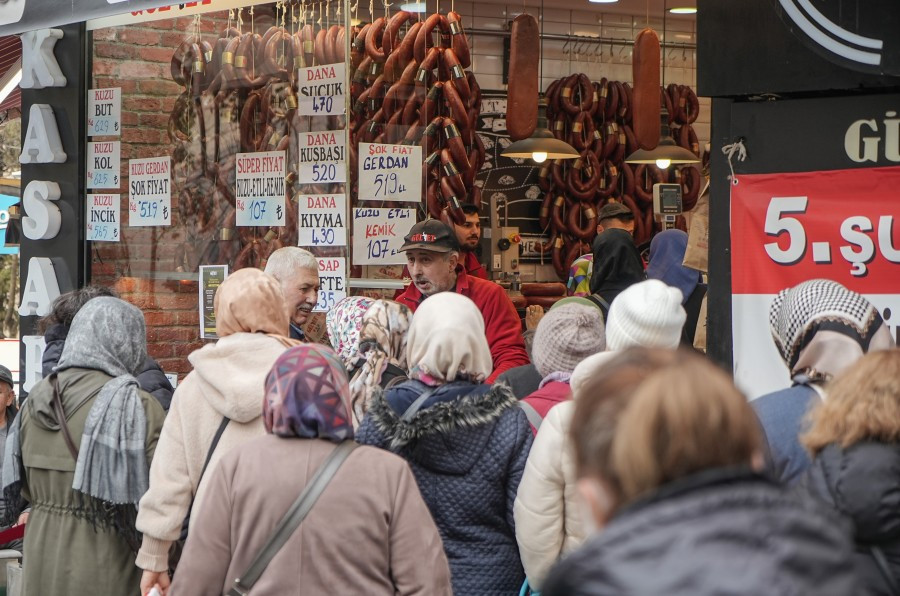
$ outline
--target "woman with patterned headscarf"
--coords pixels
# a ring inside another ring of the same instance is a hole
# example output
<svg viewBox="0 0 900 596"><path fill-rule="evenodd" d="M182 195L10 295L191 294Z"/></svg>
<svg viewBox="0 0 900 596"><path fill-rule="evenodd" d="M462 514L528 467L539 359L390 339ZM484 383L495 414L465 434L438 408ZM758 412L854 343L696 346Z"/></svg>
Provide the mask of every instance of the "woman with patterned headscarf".
<svg viewBox="0 0 900 596"><path fill-rule="evenodd" d="M412 317L410 309L400 303L388 300L378 300L369 307L362 318L357 356L357 360L354 366L356 372L350 382L351 400L355 427L361 421L377 388L385 389L392 384L405 379L407 375L407 335Z"/></svg>
<svg viewBox="0 0 900 596"><path fill-rule="evenodd" d="M337 444L353 438L348 381L341 362L330 348L310 343L287 350L275 363L266 379L263 418L267 434L225 455L210 476L211 489L202 511L196 516L170 595L211 596L226 593L249 567L281 520ZM279 594L450 594L449 571L438 532L407 465L399 458L378 449L362 447L354 450L340 467L302 523L273 558L254 586L254 593Z"/></svg>
<svg viewBox="0 0 900 596"><path fill-rule="evenodd" d="M765 433L776 477L785 482L794 482L808 469L811 460L799 441L806 411L826 397L828 383L835 376L850 367L867 352L892 348L895 342L876 308L864 297L831 280L811 280L779 292L770 307L769 320L773 339L791 374L792 387L765 395L751 402Z"/></svg>
<svg viewBox="0 0 900 596"><path fill-rule="evenodd" d="M530 425L506 384L484 385L493 368L481 312L469 298L452 292L440 292L423 301L414 315L407 339L409 380L375 394L357 434L359 442L387 449L408 460L442 537L450 565L454 593L486 596L517 593L525 578L515 537L513 505L532 441Z"/></svg>
<svg viewBox="0 0 900 596"><path fill-rule="evenodd" d="M370 306L374 303L374 299L360 296L348 296L341 300L331 309L326 313L326 329L329 340L332 346L337 353L349 376L353 376L356 372L354 366L358 349L363 317Z"/></svg>
<svg viewBox="0 0 900 596"><path fill-rule="evenodd" d="M134 524L139 501L148 488L150 467L165 415L160 403L139 387L136 377L147 356L144 317L139 309L115 297L97 297L87 302L73 318L61 356L53 373L36 384L10 429L3 463L3 484L9 515L18 515L20 496L32 505L24 547L24 579L28 595L89 594L116 596L139 591L141 573L132 563L141 537Z"/></svg>

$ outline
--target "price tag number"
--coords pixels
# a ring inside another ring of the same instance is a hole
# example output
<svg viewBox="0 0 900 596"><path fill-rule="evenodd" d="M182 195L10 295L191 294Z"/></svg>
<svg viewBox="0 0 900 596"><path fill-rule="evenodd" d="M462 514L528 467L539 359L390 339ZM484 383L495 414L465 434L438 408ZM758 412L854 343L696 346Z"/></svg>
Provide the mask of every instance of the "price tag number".
<svg viewBox="0 0 900 596"><path fill-rule="evenodd" d="M373 239L367 243L368 258L379 258L384 256L388 256L388 239L377 240Z"/></svg>
<svg viewBox="0 0 900 596"><path fill-rule="evenodd" d="M318 301L315 310L320 311L327 311L335 306L337 298L337 292L331 291L320 290L318 294Z"/></svg>
<svg viewBox="0 0 900 596"><path fill-rule="evenodd" d="M318 113L331 114L333 107L334 96L321 96L319 97L312 97L312 108L314 113Z"/></svg>
<svg viewBox="0 0 900 596"><path fill-rule="evenodd" d="M109 133L111 127L110 124L110 120L106 119L102 119L94 120L92 117L89 121L89 126L93 135L104 135Z"/></svg>
<svg viewBox="0 0 900 596"><path fill-rule="evenodd" d="M107 224L101 224L89 223L87 227L89 239L92 240L117 240L119 235L119 231L117 227Z"/></svg>
<svg viewBox="0 0 900 596"><path fill-rule="evenodd" d="M317 245L333 245L335 242L335 230L332 228L314 228L312 231L312 244Z"/></svg>
<svg viewBox="0 0 900 596"><path fill-rule="evenodd" d="M337 176L337 165L332 163L333 164L315 164L312 166L313 178L313 182L331 182L336 180Z"/></svg>
<svg viewBox="0 0 900 596"><path fill-rule="evenodd" d="M154 219L158 217L159 213L159 201L153 201L137 200L137 211L140 217L146 219Z"/></svg>
<svg viewBox="0 0 900 596"><path fill-rule="evenodd" d="M405 192L406 188L404 184L400 184L398 175L396 172L387 174L376 174L374 178L375 192L375 198L385 197Z"/></svg>

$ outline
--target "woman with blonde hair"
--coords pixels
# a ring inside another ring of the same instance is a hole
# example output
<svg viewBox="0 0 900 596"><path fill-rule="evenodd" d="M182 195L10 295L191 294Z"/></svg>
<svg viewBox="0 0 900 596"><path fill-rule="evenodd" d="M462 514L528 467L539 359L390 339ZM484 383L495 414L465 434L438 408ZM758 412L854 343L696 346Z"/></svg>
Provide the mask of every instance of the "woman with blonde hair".
<svg viewBox="0 0 900 596"><path fill-rule="evenodd" d="M848 532L833 513L806 495L794 495L760 475L762 440L752 409L725 373L693 353L631 349L616 357L576 390L571 436L574 444L579 491L592 521L603 528L552 570L541 591L544 596L626 594L814 594L843 595L856 593L856 579L849 559L851 548Z"/></svg>
<svg viewBox="0 0 900 596"><path fill-rule="evenodd" d="M900 594L900 349L867 354L830 385L827 399L811 412L809 431L800 438L814 459L807 480L809 489L854 523L856 548L854 561L867 590L872 594Z"/></svg>

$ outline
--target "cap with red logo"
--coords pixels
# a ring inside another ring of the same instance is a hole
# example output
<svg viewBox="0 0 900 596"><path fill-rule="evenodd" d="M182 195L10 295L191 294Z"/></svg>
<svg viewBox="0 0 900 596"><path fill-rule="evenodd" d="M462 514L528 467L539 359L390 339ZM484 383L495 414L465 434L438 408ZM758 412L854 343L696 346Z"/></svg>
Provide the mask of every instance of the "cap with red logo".
<svg viewBox="0 0 900 596"><path fill-rule="evenodd" d="M439 220L430 218L415 224L404 238L404 243L400 249L402 251L417 249L441 252L459 251L460 247L455 231Z"/></svg>

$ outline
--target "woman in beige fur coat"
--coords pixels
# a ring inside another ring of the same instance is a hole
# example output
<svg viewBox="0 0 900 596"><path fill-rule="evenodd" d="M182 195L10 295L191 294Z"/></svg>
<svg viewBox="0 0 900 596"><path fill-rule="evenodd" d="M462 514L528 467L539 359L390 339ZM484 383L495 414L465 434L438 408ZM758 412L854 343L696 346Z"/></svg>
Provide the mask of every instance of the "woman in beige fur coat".
<svg viewBox="0 0 900 596"><path fill-rule="evenodd" d="M168 556L171 545L181 534L183 522L189 510L192 518L202 506L203 495L210 473L222 456L236 446L265 433L261 416L266 376L275 361L287 348L300 342L288 339L289 325L280 284L272 277L254 268L236 271L218 288L215 298L216 330L219 340L192 353L188 358L194 370L178 385L162 430L150 470L150 488L141 500L137 520L137 529L144 534L135 564L144 571L140 587L145 594L155 583L165 590L169 585ZM229 419L204 473L203 467L214 437L225 417Z"/></svg>

